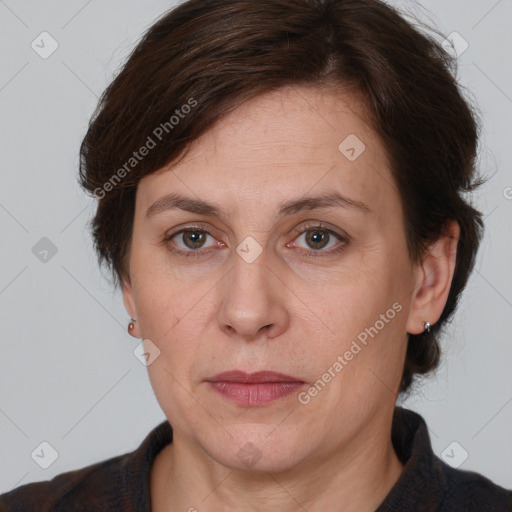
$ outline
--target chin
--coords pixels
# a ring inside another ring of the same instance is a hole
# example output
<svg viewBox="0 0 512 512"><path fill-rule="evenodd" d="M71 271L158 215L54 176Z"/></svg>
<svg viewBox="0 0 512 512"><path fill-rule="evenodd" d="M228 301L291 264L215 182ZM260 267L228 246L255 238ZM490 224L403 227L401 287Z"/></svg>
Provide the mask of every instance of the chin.
<svg viewBox="0 0 512 512"><path fill-rule="evenodd" d="M225 432L221 442L216 442L211 446L203 445L204 450L208 452L210 456L220 463L232 469L256 472L277 472L289 470L299 463L305 455L304 439L295 428L293 433L283 425L277 427L273 425L248 423L225 427L231 436Z"/></svg>

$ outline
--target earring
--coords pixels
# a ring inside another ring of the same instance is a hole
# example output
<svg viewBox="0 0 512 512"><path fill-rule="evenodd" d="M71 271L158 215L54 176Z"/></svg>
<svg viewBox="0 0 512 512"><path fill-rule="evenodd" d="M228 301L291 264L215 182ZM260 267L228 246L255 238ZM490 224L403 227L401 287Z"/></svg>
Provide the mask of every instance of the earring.
<svg viewBox="0 0 512 512"><path fill-rule="evenodd" d="M424 330L425 333L429 334L430 332L431 325L430 322L426 321L428 322L423 322Z"/></svg>
<svg viewBox="0 0 512 512"><path fill-rule="evenodd" d="M128 333L133 336L133 331L135 327L136 320L132 318L130 318L130 323L128 325Z"/></svg>

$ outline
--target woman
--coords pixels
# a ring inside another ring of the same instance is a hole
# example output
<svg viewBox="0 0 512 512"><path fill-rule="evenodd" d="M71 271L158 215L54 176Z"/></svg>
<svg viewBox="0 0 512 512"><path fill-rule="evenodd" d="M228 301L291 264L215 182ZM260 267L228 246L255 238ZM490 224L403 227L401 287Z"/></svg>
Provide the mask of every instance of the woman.
<svg viewBox="0 0 512 512"><path fill-rule="evenodd" d="M433 454L423 417L395 405L399 393L409 392L415 376L428 373L439 364L438 332L452 314L474 264L482 230L481 215L464 198L477 184L474 167L478 134L476 117L458 90L445 50L380 1L362 0L189 0L154 23L104 94L81 147L81 185L99 200L92 231L100 261L110 265L130 316L128 331L143 342L150 381L168 421L156 427L136 451L55 477L52 481L25 485L0 497L0 510L306 511L501 511L512 510L512 493L481 475L454 469Z"/></svg>

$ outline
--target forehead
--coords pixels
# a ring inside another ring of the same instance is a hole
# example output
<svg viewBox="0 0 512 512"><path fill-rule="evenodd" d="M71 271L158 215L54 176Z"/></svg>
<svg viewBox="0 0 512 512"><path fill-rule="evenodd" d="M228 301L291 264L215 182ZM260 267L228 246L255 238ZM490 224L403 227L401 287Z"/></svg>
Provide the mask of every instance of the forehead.
<svg viewBox="0 0 512 512"><path fill-rule="evenodd" d="M253 209L272 212L278 203L300 196L334 192L382 209L390 199L397 200L397 194L389 168L387 154L382 143L366 119L362 102L356 95L311 87L291 87L281 89L251 99L220 120L207 132L192 143L186 156L176 165L171 164L146 177L139 183L138 202L142 207L146 207L165 192L178 192L226 206L227 210Z"/></svg>

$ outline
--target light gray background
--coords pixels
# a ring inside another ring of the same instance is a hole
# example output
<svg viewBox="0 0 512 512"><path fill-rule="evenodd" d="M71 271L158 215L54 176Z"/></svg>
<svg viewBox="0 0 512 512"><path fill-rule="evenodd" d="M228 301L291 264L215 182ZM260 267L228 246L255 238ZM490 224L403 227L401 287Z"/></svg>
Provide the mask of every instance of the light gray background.
<svg viewBox="0 0 512 512"><path fill-rule="evenodd" d="M174 3L170 1L109 0L1 1L0 0L0 107L1 111L0 264L1 359L0 386L0 494L22 484L45 479L135 449L154 426L165 419L155 399L144 367L132 354L138 342L125 333L128 319L121 300L98 270L86 224L93 212L93 202L80 191L76 181L79 145L97 100L144 30ZM471 91L483 114L484 129L481 150L481 167L493 177L477 196L477 205L485 212L487 232L476 267L455 320L443 344L444 361L436 377L431 378L414 398L407 400L404 405L423 414L428 424L435 452L439 455L455 440L470 454L460 469L477 470L504 487L512 488L512 391L511 362L512 274L510 270L512 195L511 115L512 111L511 37L512 0L416 1L406 0L399 3L426 19L430 18L446 35L457 30L470 45L459 57L461 83ZM58 458L47 470L39 468L30 455L45 440L58 451ZM49 32L60 47L47 59L42 59L30 46L43 30ZM59 251L45 263L36 258L31 249L43 237L49 238Z"/></svg>

